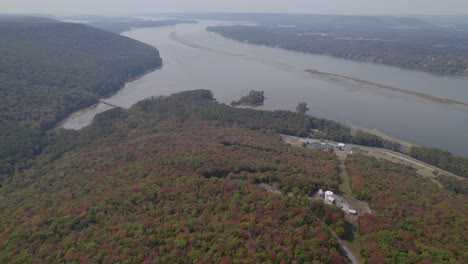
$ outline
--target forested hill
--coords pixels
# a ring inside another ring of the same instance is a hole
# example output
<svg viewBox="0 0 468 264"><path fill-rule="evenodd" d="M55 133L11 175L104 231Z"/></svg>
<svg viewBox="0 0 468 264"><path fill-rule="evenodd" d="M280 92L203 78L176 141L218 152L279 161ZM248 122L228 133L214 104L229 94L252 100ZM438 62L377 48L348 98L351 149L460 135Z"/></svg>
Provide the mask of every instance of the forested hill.
<svg viewBox="0 0 468 264"><path fill-rule="evenodd" d="M336 123L286 111L261 111L233 108L215 101L210 91L198 90L144 100L129 109L116 108L97 115L92 124L80 131L61 130L50 137L50 142L30 169L17 173L11 182L0 187L0 263L41 263L48 262L71 263L269 263L346 263L331 230L345 239L352 229L342 210L309 198L320 188L339 193L342 182L337 168L345 168L351 179L352 194L370 204L372 211L358 216L355 243L362 246L363 263L467 263L466 246L467 213L466 194L446 185L440 186L418 175L412 167L355 154L348 156L344 167L331 152L286 145L276 132L300 134L310 128L333 131L335 136L347 134Z"/></svg>
<svg viewBox="0 0 468 264"><path fill-rule="evenodd" d="M27 121L45 127L49 127L72 111L93 102L98 98L116 91L125 81L150 69L161 66L161 61L158 51L152 47L134 40L83 25L67 23L14 23L6 22L0 24L0 54L2 58L0 62L0 75L2 116L7 116L19 121Z"/></svg>
<svg viewBox="0 0 468 264"><path fill-rule="evenodd" d="M17 175L12 182L0 188L0 234L0 263L82 262L99 263L262 263L270 261L280 263L346 263L330 230L344 228L343 214L340 210L306 198L322 187L337 191L339 183L336 157L330 153L287 146L273 130L299 131L310 121L306 116L287 112L273 112L238 109L217 103L208 90L183 93L165 98L155 98L141 102L130 109L113 109L98 115L91 126L79 131L61 130L31 168ZM270 193L260 187L260 183L273 184L285 194ZM288 192L294 193L297 198L287 197Z"/></svg>
<svg viewBox="0 0 468 264"><path fill-rule="evenodd" d="M0 168L0 176L11 173L28 158L39 152L44 143L44 131L53 127L59 121L72 112L95 103L101 97L116 92L126 81L147 71L161 66L162 62L157 49L134 40L101 30L79 24L63 23L45 18L24 18L12 16L3 16L0 20Z"/></svg>

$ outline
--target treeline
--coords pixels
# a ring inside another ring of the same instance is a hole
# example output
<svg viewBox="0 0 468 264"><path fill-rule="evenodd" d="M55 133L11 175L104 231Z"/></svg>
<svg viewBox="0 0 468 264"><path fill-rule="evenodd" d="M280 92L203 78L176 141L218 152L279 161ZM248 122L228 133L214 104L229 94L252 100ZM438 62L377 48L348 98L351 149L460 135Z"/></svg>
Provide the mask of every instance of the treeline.
<svg viewBox="0 0 468 264"><path fill-rule="evenodd" d="M453 192L457 194L461 194L468 195L468 180L467 178L459 179L455 177L442 174L438 174L440 175L437 175L437 181L443 185L444 187Z"/></svg>
<svg viewBox="0 0 468 264"><path fill-rule="evenodd" d="M141 101L134 105L132 109L139 111L146 111L152 113L170 113L175 114L182 118L196 117L208 121L216 121L230 123L235 123L252 129L261 130L261 129L272 130L279 133L305 137L310 135L312 129L316 129L322 131L321 138L348 143L351 138L350 129L336 122L328 120L281 110L270 111L236 108L215 102L212 92L207 90L192 91L184 92L167 97L155 97Z"/></svg>
<svg viewBox="0 0 468 264"><path fill-rule="evenodd" d="M263 131L267 133L273 132L304 137L310 135L312 129L317 129L322 131L320 138L343 142L347 142L351 139L350 129L336 122L296 113L289 111L269 111L240 108L236 108L216 102L212 92L208 90L193 90L166 96L153 97L136 103L130 110L116 108L96 115L91 125L79 131L61 130L55 133L45 150L51 159L57 159L64 153L75 148L94 144L106 134L112 134L115 140L126 140L126 133L121 133L116 124L124 121L128 127L139 131L150 130L158 123L168 118L186 123L203 121L218 124L238 125L249 129Z"/></svg>
<svg viewBox="0 0 468 264"><path fill-rule="evenodd" d="M253 90L247 95L242 97L242 98L237 101L235 101L231 102L231 106L237 106L241 105L252 106L258 106L263 105L265 99L264 92L265 91L257 91Z"/></svg>
<svg viewBox="0 0 468 264"><path fill-rule="evenodd" d="M263 45L308 53L325 55L357 61L383 64L410 69L447 74L467 74L468 62L468 36L464 34L456 34L448 30L412 28L410 32L407 28L366 28L349 26L345 28L335 28L322 25L317 26L295 27L290 28L266 26L218 26L206 28L225 37L257 45Z"/></svg>
<svg viewBox="0 0 468 264"><path fill-rule="evenodd" d="M45 132L53 127L70 113L96 103L99 98L117 92L126 81L147 71L161 66L162 62L158 51L153 47L128 38L79 24L63 23L49 19L35 19L24 17L4 17L0 22L0 164L0 182L16 170L27 166L27 160L39 153L48 139Z"/></svg>
<svg viewBox="0 0 468 264"><path fill-rule="evenodd" d="M464 158L460 156L453 156L450 152L438 149L425 147L417 147L413 146L410 150L410 156L414 158L427 163L435 166L442 169L453 173L463 177L468 177L468 158Z"/></svg>
<svg viewBox="0 0 468 264"><path fill-rule="evenodd" d="M463 177L468 177L468 158L464 158L460 156L453 156L450 152L443 150L434 148L415 146L413 146L408 150L403 151L411 156L411 157L421 161ZM352 137L352 143L358 145L374 147L383 148L399 152L403 152L402 147L400 143L385 139L376 135L359 130Z"/></svg>
<svg viewBox="0 0 468 264"><path fill-rule="evenodd" d="M363 130L357 130L357 132L353 135L352 139L352 143L358 145L374 147L383 148L395 151L401 151L401 145L400 143L385 139L376 135L362 131Z"/></svg>

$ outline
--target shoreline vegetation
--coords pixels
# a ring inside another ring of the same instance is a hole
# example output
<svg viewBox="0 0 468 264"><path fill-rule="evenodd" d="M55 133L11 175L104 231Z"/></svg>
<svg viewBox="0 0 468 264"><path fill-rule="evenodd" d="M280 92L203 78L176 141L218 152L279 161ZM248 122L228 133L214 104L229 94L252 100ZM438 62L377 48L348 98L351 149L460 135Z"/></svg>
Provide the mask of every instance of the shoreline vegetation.
<svg viewBox="0 0 468 264"><path fill-rule="evenodd" d="M330 78L330 80L343 81L343 82L347 81L351 81L359 84L381 89L389 90L390 91L402 93L415 96L429 101L438 103L442 104L455 105L460 105L468 107L468 103L454 100L450 99L445 99L418 92L408 90L387 85L372 82L352 77L348 76L330 73L323 72L313 69L307 69L304 71L314 76Z"/></svg>
<svg viewBox="0 0 468 264"><path fill-rule="evenodd" d="M362 146L375 147L399 152L434 166L451 172L457 174L462 177L468 177L468 167L466 164L468 159L457 155L453 155L449 152L444 150L417 145L413 143L394 138L378 130L360 127L349 123L345 124L353 131L355 136L349 136L350 140L338 140L336 141L349 142ZM265 99L264 95L264 91L256 91L252 90L248 95L241 98L240 100L231 102L231 106L235 107L238 106L256 107L262 105ZM339 77L344 79L349 78L353 81L361 81L366 84L379 85L381 89L387 86L360 80L355 78L334 74L324 73L311 69L305 71L313 74L330 75L333 77ZM436 153L440 158L427 158L422 153ZM396 88L398 92L408 91ZM461 104L465 106L466 104L457 101L457 104ZM449 164L440 160L450 161ZM320 132L316 137L321 138ZM329 136L330 131L324 133ZM336 123L343 127L345 126L338 123ZM453 161L453 166L450 162ZM144 76L144 73L140 77ZM310 118L316 118L312 116ZM417 152L419 154L413 154ZM418 156L421 158L416 158Z"/></svg>
<svg viewBox="0 0 468 264"><path fill-rule="evenodd" d="M263 105L265 99L266 99L264 95L264 91L258 91L252 90L247 96L243 96L242 98L237 101L235 101L231 102L231 106L244 106L257 107Z"/></svg>
<svg viewBox="0 0 468 264"><path fill-rule="evenodd" d="M330 120L317 118L313 116L296 113L289 111L272 111L258 110L246 108L235 108L227 106L223 106L216 102L211 91L205 90L196 90L175 94L167 98L177 99L176 102L180 100L186 100L186 97L196 99L200 97L214 103L207 106L203 106L204 110L199 113L205 121L213 121L228 120L253 129L267 129L282 134L304 137L305 136L312 136L311 132L314 131L312 137L319 139L326 139L338 142L351 143L358 145L372 147L376 147L404 153L416 159L456 174L461 177L468 178L468 159L460 156L454 155L447 151L434 148L412 145L408 146L397 141L358 129L353 137L351 133L351 129L343 124ZM138 102L132 109L138 109L142 107L146 110L146 105L162 99L155 98ZM202 113L205 111L212 113L206 116ZM402 145L407 148L402 150Z"/></svg>
<svg viewBox="0 0 468 264"><path fill-rule="evenodd" d="M403 147L404 147L408 149L413 146L417 146L419 145L413 143L396 138L393 137L379 130L374 128L374 129L363 127L356 125L350 122L346 122L346 125L350 127L353 132L359 131L360 130L366 133L372 134L384 139L387 140L399 143Z"/></svg>
<svg viewBox="0 0 468 264"><path fill-rule="evenodd" d="M405 29L388 28L386 25L381 28L375 27L370 28L344 23L337 27L321 24L286 28L274 24L270 25L250 26L239 25L235 26L217 26L207 27L208 31L217 33L224 37L253 45L260 45L313 54L329 56L355 61L373 63L438 74L457 76L468 76L468 37L463 36L455 41L447 41L447 39L454 39L454 32L432 27L425 29L420 28L412 31L411 37Z"/></svg>
<svg viewBox="0 0 468 264"><path fill-rule="evenodd" d="M95 102L94 103L76 111L71 113L56 124L54 128L51 130L54 130L62 128L65 123L72 118L79 116L93 110L93 109L97 108L98 105L102 103L101 100L104 100L109 98L116 94L124 88L129 83L137 80L145 76L146 75L158 70L162 68L163 66L162 62L161 60L161 65L151 68L144 72L133 77L128 78L125 82L120 85L118 89L100 98Z"/></svg>

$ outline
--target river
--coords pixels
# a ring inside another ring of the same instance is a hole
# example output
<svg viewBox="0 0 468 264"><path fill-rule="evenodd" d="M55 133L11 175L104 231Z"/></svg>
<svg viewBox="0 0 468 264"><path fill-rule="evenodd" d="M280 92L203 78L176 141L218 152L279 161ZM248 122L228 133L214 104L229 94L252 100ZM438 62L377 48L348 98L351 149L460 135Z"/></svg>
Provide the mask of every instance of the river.
<svg viewBox="0 0 468 264"><path fill-rule="evenodd" d="M381 65L351 61L325 56L307 54L268 47L251 45L227 39L205 30L207 26L228 24L231 22L202 21L198 24L183 24L169 27L137 29L122 34L158 48L164 61L164 67L128 84L119 92L105 101L124 107L128 107L140 100L157 95L167 95L185 90L200 89L208 89L213 91L219 102L228 103L239 98L252 90L264 90L268 99L260 109L273 110L277 109L294 110L298 102L307 102L311 115L339 121L345 124L374 129L398 139L421 145L441 148L468 157L468 106L438 102L416 95L423 94L433 97L468 103L468 77L442 76ZM99 106L75 115L62 126L71 129L78 129L86 125L97 112L101 112L108 107ZM310 69L330 74L315 75L304 71ZM341 75L352 78L328 78L334 75ZM378 88L387 86L398 88L394 90ZM400 88L414 93L398 92ZM354 79L359 79L364 81L355 83ZM381 85L375 87L366 83Z"/></svg>

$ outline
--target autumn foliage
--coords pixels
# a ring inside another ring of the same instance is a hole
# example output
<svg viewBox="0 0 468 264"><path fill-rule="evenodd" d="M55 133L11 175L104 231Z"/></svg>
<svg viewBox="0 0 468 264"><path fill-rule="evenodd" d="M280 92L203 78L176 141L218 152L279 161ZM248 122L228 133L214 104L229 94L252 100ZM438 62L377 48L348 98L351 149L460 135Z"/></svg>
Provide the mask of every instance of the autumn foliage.
<svg viewBox="0 0 468 264"><path fill-rule="evenodd" d="M144 110L124 114L114 110L99 117L93 126L80 132L65 133L62 138L57 138L56 146L48 149L38 159L35 167L18 176L16 180L0 189L0 227L2 238L0 242L0 263L46 263L50 262L85 263L260 263L264 262L281 263L307 263L344 263L337 242L329 232L327 225L343 219L334 210L320 202L310 200L305 197L319 188L336 189L338 185L335 156L328 153L287 146L278 135L266 131L246 129L238 125L224 122L209 122L190 117L181 121L178 117L166 113L161 117ZM259 186L262 182L279 189L282 194L268 192ZM71 139L82 142L68 149L61 145L72 146ZM136 120L148 120L140 122L134 127Z"/></svg>
<svg viewBox="0 0 468 264"><path fill-rule="evenodd" d="M346 160L348 172L352 180L352 187L358 197L369 201L373 214L365 214L359 218L359 226L362 237L363 255L369 263L468 263L468 246L467 242L468 214L467 195L457 194L448 190L439 188L436 184L416 174L415 170L406 166L359 155L353 155Z"/></svg>

